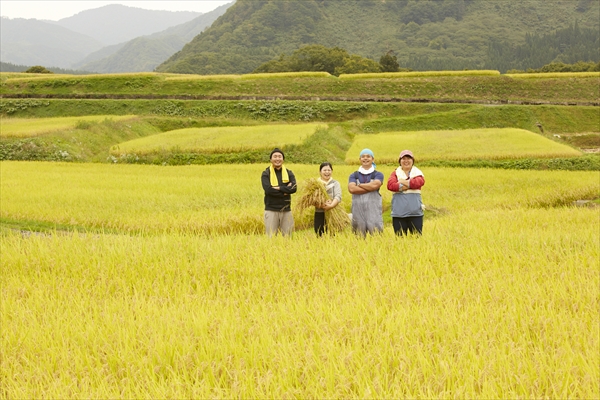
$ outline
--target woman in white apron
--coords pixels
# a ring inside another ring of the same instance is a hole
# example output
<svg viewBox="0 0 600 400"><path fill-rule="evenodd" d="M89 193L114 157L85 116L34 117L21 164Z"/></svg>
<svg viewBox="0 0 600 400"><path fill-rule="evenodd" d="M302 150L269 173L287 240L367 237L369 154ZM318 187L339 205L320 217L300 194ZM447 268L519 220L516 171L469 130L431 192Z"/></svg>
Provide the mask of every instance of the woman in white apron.
<svg viewBox="0 0 600 400"><path fill-rule="evenodd" d="M370 149L363 149L360 154L361 167L349 176L348 189L352 196L352 225L354 233L364 236L368 233L371 234L383 232L382 204L382 200L379 190L384 180L384 174L375 170L374 155Z"/></svg>

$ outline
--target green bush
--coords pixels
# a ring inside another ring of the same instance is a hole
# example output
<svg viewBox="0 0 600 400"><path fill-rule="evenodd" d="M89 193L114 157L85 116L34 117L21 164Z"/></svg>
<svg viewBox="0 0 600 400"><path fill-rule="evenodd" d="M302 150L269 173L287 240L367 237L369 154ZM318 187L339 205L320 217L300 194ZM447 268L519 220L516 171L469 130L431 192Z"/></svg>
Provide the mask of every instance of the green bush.
<svg viewBox="0 0 600 400"><path fill-rule="evenodd" d="M49 70L42 66L33 66L24 71L26 73L34 73L49 74L53 74L53 72Z"/></svg>

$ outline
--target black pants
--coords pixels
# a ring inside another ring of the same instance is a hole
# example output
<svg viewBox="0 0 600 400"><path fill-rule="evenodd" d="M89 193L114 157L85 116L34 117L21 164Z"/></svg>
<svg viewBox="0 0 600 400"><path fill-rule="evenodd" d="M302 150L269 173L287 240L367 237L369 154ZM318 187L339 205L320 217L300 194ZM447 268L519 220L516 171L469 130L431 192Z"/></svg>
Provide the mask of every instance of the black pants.
<svg viewBox="0 0 600 400"><path fill-rule="evenodd" d="M409 217L403 218L393 217L392 219L394 231L398 236L407 235L408 233L417 234L421 235L423 226L423 216L419 216L417 217Z"/></svg>
<svg viewBox="0 0 600 400"><path fill-rule="evenodd" d="M325 219L325 212L315 212L314 217L314 229L315 233L319 236L322 236L325 231L326 222Z"/></svg>

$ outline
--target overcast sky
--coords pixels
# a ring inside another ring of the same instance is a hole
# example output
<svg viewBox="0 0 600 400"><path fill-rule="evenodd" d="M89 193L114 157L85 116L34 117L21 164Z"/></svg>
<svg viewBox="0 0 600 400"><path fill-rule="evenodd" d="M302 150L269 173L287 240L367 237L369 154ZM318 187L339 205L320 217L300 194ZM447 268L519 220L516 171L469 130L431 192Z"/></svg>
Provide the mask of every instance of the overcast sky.
<svg viewBox="0 0 600 400"><path fill-rule="evenodd" d="M203 0L176 1L170 0L164 1L160 0L154 1L88 1L66 1L44 0L28 1L30 0L0 0L0 15L5 17L14 18L19 18L49 20L55 21L72 16L82 11L97 8L111 4L120 4L128 6L151 10L184 11L190 11L206 13L234 0L223 1Z"/></svg>

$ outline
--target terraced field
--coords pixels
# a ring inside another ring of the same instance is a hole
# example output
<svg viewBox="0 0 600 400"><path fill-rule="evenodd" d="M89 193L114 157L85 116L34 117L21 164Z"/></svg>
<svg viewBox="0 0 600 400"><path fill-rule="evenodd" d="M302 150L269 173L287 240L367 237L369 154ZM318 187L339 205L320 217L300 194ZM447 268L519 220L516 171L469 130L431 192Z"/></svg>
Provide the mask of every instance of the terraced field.
<svg viewBox="0 0 600 400"><path fill-rule="evenodd" d="M502 76L446 76L340 79L325 76L225 77L214 79L143 74L84 77L62 76L38 78L1 74L0 197L0 397L8 398L599 398L600 364L600 206L600 156L582 153L595 148L600 132L596 78L521 79ZM312 210L299 213L295 194L291 205L297 228L291 238L267 238L263 231L263 193L259 176L267 166L270 147L286 148L286 166L296 174L300 189L325 160L333 162L334 176L344 187L342 208L350 213L351 197L345 189L348 176L357 168L358 151L365 146L374 149L378 169L388 178L397 165L397 155L406 147L414 151L426 182L421 194L426 205L423 236L395 237L390 220L391 193L382 186L384 232L364 239L346 231L319 239L312 230ZM511 102L559 102L563 105L507 105ZM235 97L231 100L192 100L205 97ZM283 102L279 97L304 97ZM385 101L355 102L358 98Z"/></svg>

